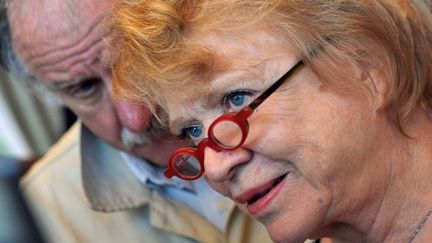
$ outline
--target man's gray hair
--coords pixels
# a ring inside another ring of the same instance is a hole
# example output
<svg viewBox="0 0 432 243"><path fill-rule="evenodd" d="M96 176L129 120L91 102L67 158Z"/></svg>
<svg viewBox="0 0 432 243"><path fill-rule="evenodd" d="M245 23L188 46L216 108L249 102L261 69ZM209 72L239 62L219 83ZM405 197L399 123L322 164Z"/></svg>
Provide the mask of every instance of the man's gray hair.
<svg viewBox="0 0 432 243"><path fill-rule="evenodd" d="M15 51L12 43L10 27L8 20L7 4L8 0L0 0L0 66L10 75L12 80L16 80L20 82L24 87L36 95L36 96L47 104L56 105L62 104L61 99L50 90L39 80L32 74L25 64L21 61L19 57Z"/></svg>

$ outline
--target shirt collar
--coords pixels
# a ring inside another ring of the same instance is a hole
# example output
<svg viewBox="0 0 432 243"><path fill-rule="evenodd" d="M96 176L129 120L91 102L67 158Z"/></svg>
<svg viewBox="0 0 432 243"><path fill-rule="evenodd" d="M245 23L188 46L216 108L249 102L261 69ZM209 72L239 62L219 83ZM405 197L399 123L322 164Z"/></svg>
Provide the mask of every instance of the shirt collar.
<svg viewBox="0 0 432 243"><path fill-rule="evenodd" d="M82 181L85 193L89 201L90 205L94 210L103 211L114 211L138 207L149 202L150 196L149 190L145 189L137 178L128 167L124 161L118 150L112 147L93 134L90 130L83 125L81 125L80 145L82 173Z"/></svg>
<svg viewBox="0 0 432 243"><path fill-rule="evenodd" d="M161 187L168 186L172 186L176 187L180 189L185 189L193 191L193 187L191 183L187 181L180 179L176 177L169 179L164 176L164 171L165 169L158 166L153 165L147 161L137 157L124 152L120 152L122 157L132 171L142 184L146 186L150 183L153 185Z"/></svg>

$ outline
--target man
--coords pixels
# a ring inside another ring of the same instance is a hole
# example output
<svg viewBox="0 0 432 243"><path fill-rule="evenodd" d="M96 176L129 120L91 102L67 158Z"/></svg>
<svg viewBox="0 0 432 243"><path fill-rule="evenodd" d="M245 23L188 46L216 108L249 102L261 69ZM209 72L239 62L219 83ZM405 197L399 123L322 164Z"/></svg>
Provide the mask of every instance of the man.
<svg viewBox="0 0 432 243"><path fill-rule="evenodd" d="M78 116L81 121L72 127L63 137L31 170L22 180L21 186L47 241L56 242L264 242L269 240L261 225L253 221L237 209L228 201L209 189L204 181L190 183L164 179L163 172L168 160L167 156L181 144L168 136L158 128L145 107L113 99L110 94L111 74L100 62L105 53L104 39L110 32L109 25L103 24L104 15L109 12L112 2L108 0L8 0L7 7L10 35L17 58L11 52L6 54L11 64L8 68L20 79L40 91L46 90L44 97L51 93Z"/></svg>

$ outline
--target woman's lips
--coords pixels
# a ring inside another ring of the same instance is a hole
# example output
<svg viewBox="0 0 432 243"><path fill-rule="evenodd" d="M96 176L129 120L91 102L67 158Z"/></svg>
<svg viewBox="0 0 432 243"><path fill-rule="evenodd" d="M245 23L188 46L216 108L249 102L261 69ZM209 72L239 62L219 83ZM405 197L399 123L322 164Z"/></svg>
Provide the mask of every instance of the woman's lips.
<svg viewBox="0 0 432 243"><path fill-rule="evenodd" d="M265 208L278 193L283 186L283 182L287 175L285 174L269 182L248 191L243 194L235 199L238 203L242 204L246 204L248 210L251 215L255 215L256 214Z"/></svg>

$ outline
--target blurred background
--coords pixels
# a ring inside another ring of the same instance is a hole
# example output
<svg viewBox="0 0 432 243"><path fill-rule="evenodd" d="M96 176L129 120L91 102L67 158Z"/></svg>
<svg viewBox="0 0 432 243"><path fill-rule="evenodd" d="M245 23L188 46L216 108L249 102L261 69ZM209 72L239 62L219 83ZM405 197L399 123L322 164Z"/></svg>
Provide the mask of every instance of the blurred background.
<svg viewBox="0 0 432 243"><path fill-rule="evenodd" d="M30 160L43 154L65 129L65 122L64 111L58 107L50 106L44 104L21 87L19 83L10 79L5 72L0 71L0 130L0 155L7 157L11 157L20 160Z"/></svg>
<svg viewBox="0 0 432 243"><path fill-rule="evenodd" d="M15 243L42 242L32 218L24 201L18 189L19 178L30 168L33 163L45 153L48 149L67 129L76 119L71 112L62 108L48 105L41 102L29 92L24 89L19 83L12 80L4 71L0 69L0 243Z"/></svg>

